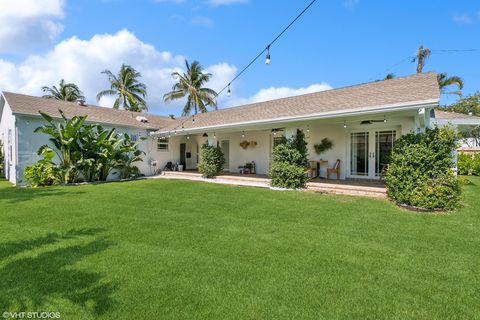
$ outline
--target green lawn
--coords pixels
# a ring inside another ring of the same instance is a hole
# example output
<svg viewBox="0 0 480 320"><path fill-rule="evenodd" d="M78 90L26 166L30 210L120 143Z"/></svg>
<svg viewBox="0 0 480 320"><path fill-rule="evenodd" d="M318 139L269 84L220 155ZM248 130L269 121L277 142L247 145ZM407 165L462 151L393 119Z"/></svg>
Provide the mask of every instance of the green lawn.
<svg viewBox="0 0 480 320"><path fill-rule="evenodd" d="M0 311L59 311L63 319L386 319L480 319L480 178L471 178L472 185L465 186L464 208L454 213L446 215L417 214L404 211L383 200L291 192L180 181L153 180L80 186L37 189L12 188L5 181L0 183Z"/></svg>

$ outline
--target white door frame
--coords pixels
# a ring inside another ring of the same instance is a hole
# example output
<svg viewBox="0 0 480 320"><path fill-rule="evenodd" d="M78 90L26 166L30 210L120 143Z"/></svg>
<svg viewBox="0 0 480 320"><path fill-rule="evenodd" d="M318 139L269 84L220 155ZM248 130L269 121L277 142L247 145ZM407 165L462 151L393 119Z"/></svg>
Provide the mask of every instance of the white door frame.
<svg viewBox="0 0 480 320"><path fill-rule="evenodd" d="M376 159L376 136L377 132L384 131L396 131L396 139L398 139L400 135L401 131L401 127L397 125L373 125L357 126L352 128L347 131L345 139L346 143L346 178L378 180L381 177L376 175L376 169L375 165ZM362 133L364 132L368 133L368 141L367 162L368 171L367 175L357 175L351 174L351 133Z"/></svg>

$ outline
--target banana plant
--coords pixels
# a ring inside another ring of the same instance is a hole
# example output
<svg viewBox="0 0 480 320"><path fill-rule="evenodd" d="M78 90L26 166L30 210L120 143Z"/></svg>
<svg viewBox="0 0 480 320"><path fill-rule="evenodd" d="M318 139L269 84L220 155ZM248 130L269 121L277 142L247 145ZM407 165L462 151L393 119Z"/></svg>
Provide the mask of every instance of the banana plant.
<svg viewBox="0 0 480 320"><path fill-rule="evenodd" d="M76 116L68 120L63 111L59 110L62 120L55 122L51 116L40 111L41 116L46 120L47 124L37 128L33 132L46 134L50 136L49 140L55 148L51 148L60 160L59 167L62 171L60 179L61 182L66 184L74 182L78 179L79 173L77 169L77 164L81 159L81 148L79 144L79 139L82 133L81 130L84 125L86 118L85 116ZM39 151L43 149L46 146L42 146Z"/></svg>

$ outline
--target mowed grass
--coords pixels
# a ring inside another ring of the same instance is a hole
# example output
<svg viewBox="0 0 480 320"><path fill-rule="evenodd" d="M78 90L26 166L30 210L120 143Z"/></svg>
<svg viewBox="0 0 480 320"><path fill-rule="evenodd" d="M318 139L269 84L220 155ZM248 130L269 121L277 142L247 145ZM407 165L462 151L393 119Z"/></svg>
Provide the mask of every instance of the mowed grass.
<svg viewBox="0 0 480 320"><path fill-rule="evenodd" d="M0 311L60 311L62 319L463 319L480 319L480 178L470 178L473 184L465 186L464 207L454 213L438 215L413 213L402 210L383 200L248 188L182 181L154 180L79 186L30 189L13 188L5 182L0 183Z"/></svg>

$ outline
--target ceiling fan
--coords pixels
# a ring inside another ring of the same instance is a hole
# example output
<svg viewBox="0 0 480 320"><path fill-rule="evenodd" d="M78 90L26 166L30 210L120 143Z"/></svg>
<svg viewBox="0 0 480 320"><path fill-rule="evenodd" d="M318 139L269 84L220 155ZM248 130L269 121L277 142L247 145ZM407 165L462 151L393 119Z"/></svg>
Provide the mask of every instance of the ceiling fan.
<svg viewBox="0 0 480 320"><path fill-rule="evenodd" d="M361 121L360 125L369 125L375 123L383 123L381 122L386 123L387 121L385 117L383 120L365 120Z"/></svg>

